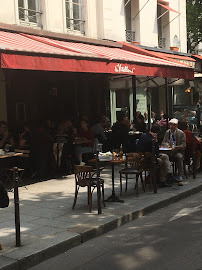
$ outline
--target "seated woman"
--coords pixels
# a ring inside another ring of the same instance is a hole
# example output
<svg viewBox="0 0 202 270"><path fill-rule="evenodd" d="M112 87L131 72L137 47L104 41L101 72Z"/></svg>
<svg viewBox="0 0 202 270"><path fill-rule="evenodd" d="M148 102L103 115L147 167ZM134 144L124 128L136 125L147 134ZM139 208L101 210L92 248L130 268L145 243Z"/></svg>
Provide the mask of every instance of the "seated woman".
<svg viewBox="0 0 202 270"><path fill-rule="evenodd" d="M88 121L84 119L80 121L81 125L81 129L78 132L78 137L80 137L80 142L76 142L76 157L80 165L84 165L84 162L82 162L82 154L87 153L91 153L93 152L94 142L94 136L93 132L89 129L88 125Z"/></svg>
<svg viewBox="0 0 202 270"><path fill-rule="evenodd" d="M24 129L22 133L20 134L19 139L19 147L22 149L30 149L31 145L31 131L29 127L29 124L24 124Z"/></svg>
<svg viewBox="0 0 202 270"><path fill-rule="evenodd" d="M158 121L159 126L164 127L168 126L167 125L167 118L169 123L169 118L167 114L164 113L164 114L160 116L162 117L161 120Z"/></svg>

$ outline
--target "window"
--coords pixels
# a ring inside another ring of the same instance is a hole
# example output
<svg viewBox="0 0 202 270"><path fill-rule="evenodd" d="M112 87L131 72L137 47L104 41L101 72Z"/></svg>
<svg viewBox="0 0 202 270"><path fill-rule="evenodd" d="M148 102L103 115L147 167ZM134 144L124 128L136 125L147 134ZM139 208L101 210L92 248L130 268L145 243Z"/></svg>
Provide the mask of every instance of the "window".
<svg viewBox="0 0 202 270"><path fill-rule="evenodd" d="M16 103L16 120L19 121L25 121L26 119L26 113L25 104L23 103Z"/></svg>
<svg viewBox="0 0 202 270"><path fill-rule="evenodd" d="M66 26L68 31L72 31L79 32L82 34L84 34L84 26L83 13L83 9L82 0L66 0Z"/></svg>
<svg viewBox="0 0 202 270"><path fill-rule="evenodd" d="M19 16L20 23L30 25L35 25L39 27L42 27L41 22L41 15L39 3L39 0L18 0Z"/></svg>

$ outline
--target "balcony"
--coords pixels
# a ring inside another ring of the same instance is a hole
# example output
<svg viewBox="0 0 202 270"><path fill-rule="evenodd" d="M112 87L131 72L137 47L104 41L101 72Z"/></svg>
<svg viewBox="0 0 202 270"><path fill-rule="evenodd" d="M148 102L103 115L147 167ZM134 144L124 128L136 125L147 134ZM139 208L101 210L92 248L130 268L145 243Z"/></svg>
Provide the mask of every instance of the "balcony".
<svg viewBox="0 0 202 270"><path fill-rule="evenodd" d="M85 21L80 19L76 19L66 18L67 27L67 31L70 32L75 33L73 34L78 34L85 35L84 24L85 26Z"/></svg>
<svg viewBox="0 0 202 270"><path fill-rule="evenodd" d="M166 43L166 38L158 37L158 47L164 49L165 49Z"/></svg>
<svg viewBox="0 0 202 270"><path fill-rule="evenodd" d="M135 31L129 30L125 30L126 34L126 40L127 42L131 42L135 41Z"/></svg>
<svg viewBox="0 0 202 270"><path fill-rule="evenodd" d="M19 7L19 19L21 24L29 25L30 26L36 26L40 28L42 28L41 20L41 16L42 12L34 10L28 9L21 7Z"/></svg>

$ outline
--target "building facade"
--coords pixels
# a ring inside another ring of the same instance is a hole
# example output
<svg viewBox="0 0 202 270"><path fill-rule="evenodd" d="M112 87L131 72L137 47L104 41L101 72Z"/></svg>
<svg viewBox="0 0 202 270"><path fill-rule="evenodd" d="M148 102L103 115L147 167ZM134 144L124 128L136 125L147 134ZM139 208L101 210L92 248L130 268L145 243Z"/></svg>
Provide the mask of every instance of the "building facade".
<svg viewBox="0 0 202 270"><path fill-rule="evenodd" d="M65 35L72 40L80 38L90 38L96 40L99 44L102 40L119 41L124 41L155 49L170 50L177 50L182 53L187 53L186 16L186 0L171 0L167 1L161 0L6 0L0 0L0 23L6 24L12 26L22 26L28 30L33 28L39 35L44 29L53 36L59 34ZM125 79L115 80L109 76L108 82L103 84L105 89L107 83L110 90L109 95L109 105L107 105L111 111L111 117L112 123L116 121L116 113L121 110L130 111L130 120L134 119L132 113L135 107L143 113L147 110L148 99L152 95L155 102L161 100L160 105L156 110L164 110L165 106L165 93L164 80L158 79L157 83L164 86L156 88L156 83L147 80L143 77L138 79L137 84L136 98L134 98L132 88L131 78ZM7 120L7 98L12 96L12 87L8 84L6 87L6 79L4 74L0 69L0 119ZM149 93L144 90L148 88L152 89ZM10 90L10 94L7 93L6 88ZM13 77L8 73L7 78ZM181 86L185 83L181 81ZM52 98L54 103L56 98ZM19 104L24 103L19 100ZM38 78L42 79L41 74ZM84 88L88 89L87 84ZM8 118L12 119L12 115ZM23 78L23 73L20 77ZM72 85L71 89L75 88Z"/></svg>
<svg viewBox="0 0 202 270"><path fill-rule="evenodd" d="M76 35L83 35L90 38L111 40L118 41L128 41L137 42L144 46L157 47L165 49L169 49L173 47L178 47L181 52L187 52L186 15L186 0L171 0L167 1L161 0L28 0L0 0L0 22L9 24L26 26L58 33L64 33Z"/></svg>

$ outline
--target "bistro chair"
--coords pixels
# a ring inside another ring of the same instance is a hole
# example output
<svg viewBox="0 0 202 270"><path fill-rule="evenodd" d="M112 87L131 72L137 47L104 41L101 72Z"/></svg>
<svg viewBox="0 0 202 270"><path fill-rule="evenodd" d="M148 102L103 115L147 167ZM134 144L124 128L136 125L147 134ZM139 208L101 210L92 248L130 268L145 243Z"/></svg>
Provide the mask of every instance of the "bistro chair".
<svg viewBox="0 0 202 270"><path fill-rule="evenodd" d="M97 188L97 178L95 177L93 177L95 172L95 169L91 166L86 166L76 165L74 166L75 182L75 195L72 209L74 209L76 204L78 194L80 186L81 187L87 187L88 203L89 208L89 212L91 212L92 206L92 197L94 189ZM105 208L104 195L104 180L100 178L99 179L99 183L101 188L102 194L102 201Z"/></svg>
<svg viewBox="0 0 202 270"><path fill-rule="evenodd" d="M122 178L124 174L125 176L126 184L125 188L125 192L127 191L128 177L129 175L133 175L137 176L135 177L136 181L135 180L135 185L134 189L136 189L137 195L138 197L138 181L140 177L142 185L144 191L145 193L145 185L142 174L143 170L142 166L143 158L142 154L136 153L129 153L128 155L127 153L126 159L125 168L120 171L119 170L120 176L120 195L122 195Z"/></svg>
<svg viewBox="0 0 202 270"><path fill-rule="evenodd" d="M197 167L196 160L196 152L195 152L197 147L201 148L200 147L200 145L198 146L195 142L196 139L195 138L193 132L192 135L192 139L191 144L187 144L186 147L184 154L184 160L183 164L184 168L184 175L188 178L186 167L187 165L188 169L189 177L190 177L192 173L193 177L194 179L196 175L196 165Z"/></svg>
<svg viewBox="0 0 202 270"><path fill-rule="evenodd" d="M152 157L152 153L148 152L144 152L143 154L142 152L143 157L142 166L145 176L145 187L148 183L150 187L150 191L152 191L153 185L153 180L152 182L153 176L153 170Z"/></svg>

